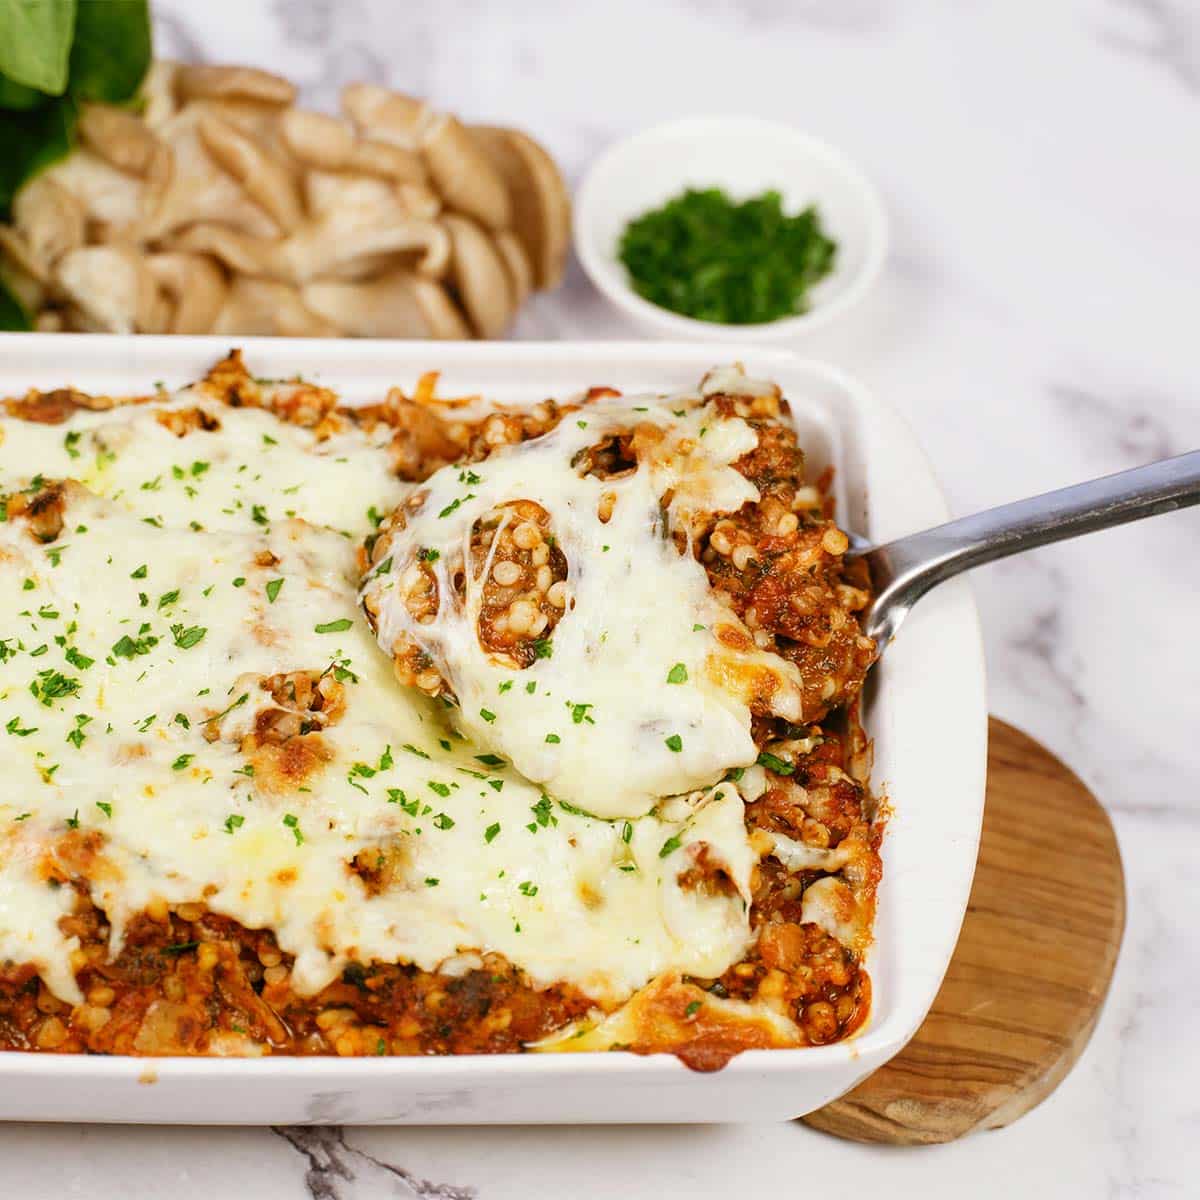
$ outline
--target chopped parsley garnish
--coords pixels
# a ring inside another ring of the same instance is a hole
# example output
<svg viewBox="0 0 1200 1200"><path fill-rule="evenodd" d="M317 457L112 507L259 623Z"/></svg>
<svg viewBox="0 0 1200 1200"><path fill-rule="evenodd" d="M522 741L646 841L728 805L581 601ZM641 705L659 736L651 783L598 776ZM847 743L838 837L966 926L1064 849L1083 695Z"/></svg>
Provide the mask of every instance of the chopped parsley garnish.
<svg viewBox="0 0 1200 1200"><path fill-rule="evenodd" d="M206 627L193 626L185 628L181 623L171 626L171 630L176 646L182 649L188 649L193 647L203 639L207 631Z"/></svg>
<svg viewBox="0 0 1200 1200"><path fill-rule="evenodd" d="M699 1000L692 1000L686 1007L685 1012L685 1016L690 1017L694 1015L700 1008L702 1002Z"/></svg>
<svg viewBox="0 0 1200 1200"><path fill-rule="evenodd" d="M489 766L503 766L507 764L504 759L496 755L488 753L474 756L477 761Z"/></svg>
<svg viewBox="0 0 1200 1200"><path fill-rule="evenodd" d="M54 700L78 694L80 681L75 678L66 676L54 670L47 670L38 673L37 679L29 684L30 693L45 706L50 707Z"/></svg>
<svg viewBox="0 0 1200 1200"><path fill-rule="evenodd" d="M762 766L781 776L793 775L796 766L764 750L758 755L757 763Z"/></svg>
<svg viewBox="0 0 1200 1200"><path fill-rule="evenodd" d="M180 590L174 589L163 594L157 601L157 608L160 610L178 601L180 594Z"/></svg>
<svg viewBox="0 0 1200 1200"><path fill-rule="evenodd" d="M444 518L449 516L459 508L464 503L474 498L474 494L468 493L463 497L455 499L438 513L438 518Z"/></svg>
<svg viewBox="0 0 1200 1200"><path fill-rule="evenodd" d="M109 802L97 801L96 805L107 817L111 819L112 813L112 806Z"/></svg>
<svg viewBox="0 0 1200 1200"><path fill-rule="evenodd" d="M537 827L557 826L558 822L552 811L552 802L549 796L543 793L537 803L530 808L535 817L535 822L526 827L532 832L536 832Z"/></svg>
<svg viewBox="0 0 1200 1200"><path fill-rule="evenodd" d="M79 431L71 431L66 434L64 440L64 446L69 456L73 459L80 457L77 447L82 435Z"/></svg>
<svg viewBox="0 0 1200 1200"><path fill-rule="evenodd" d="M551 732L546 734L544 741L548 744L558 744L562 742L560 736L555 733Z"/></svg>
<svg viewBox="0 0 1200 1200"><path fill-rule="evenodd" d="M496 714L490 710L482 707L479 711L480 716L486 723L493 723L496 719Z"/></svg>
<svg viewBox="0 0 1200 1200"><path fill-rule="evenodd" d="M347 618L341 618L327 623L319 624L314 627L315 632L323 634L344 632L352 628L353 623L351 619Z"/></svg>
<svg viewBox="0 0 1200 1200"><path fill-rule="evenodd" d="M552 640L548 638L537 639L533 644L533 648L537 659L548 659L552 657L553 653L553 647Z"/></svg>
<svg viewBox="0 0 1200 1200"><path fill-rule="evenodd" d="M426 877L424 881L425 886L430 887L437 887L440 881L435 877ZM383 1049L379 1049L376 1053L383 1053ZM380 1045L383 1044L381 1040Z"/></svg>
<svg viewBox="0 0 1200 1200"><path fill-rule="evenodd" d="M252 506L252 518L255 523L261 526L265 526L269 525L269 520L264 506L257 504Z"/></svg>
<svg viewBox="0 0 1200 1200"><path fill-rule="evenodd" d="M231 834L244 824L244 817L239 814L229 814L224 821L224 827L226 832Z"/></svg>
<svg viewBox="0 0 1200 1200"><path fill-rule="evenodd" d="M659 852L659 857L663 859L667 857L682 845L681 837L677 835L673 835L664 842Z"/></svg>
<svg viewBox="0 0 1200 1200"><path fill-rule="evenodd" d="M665 739L666 746L673 752L678 753L682 751L683 745L681 736L677 734L673 734Z"/></svg>
<svg viewBox="0 0 1200 1200"><path fill-rule="evenodd" d="M403 750L423 759L429 759L431 755L411 744L406 743L401 746Z"/></svg>
<svg viewBox="0 0 1200 1200"><path fill-rule="evenodd" d="M95 660L83 654L74 647L68 647L64 653L65 660L70 664L81 670L85 670L91 667Z"/></svg>
<svg viewBox="0 0 1200 1200"><path fill-rule="evenodd" d="M171 765L173 770L180 771L186 768L194 758L195 754L180 754Z"/></svg>
<svg viewBox="0 0 1200 1200"><path fill-rule="evenodd" d="M37 727L21 727L19 717L13 717L7 723L5 727L7 732L11 735L21 737L25 737L37 732Z"/></svg>
<svg viewBox="0 0 1200 1200"><path fill-rule="evenodd" d="M585 721L589 724L595 724L593 719L587 711L595 706L590 703L574 703L567 700L566 705L571 712L572 720L576 725L584 723Z"/></svg>
<svg viewBox="0 0 1200 1200"><path fill-rule="evenodd" d="M455 821L445 813L438 813L432 819L432 824L437 828L441 830L448 830L454 827Z"/></svg>
<svg viewBox="0 0 1200 1200"><path fill-rule="evenodd" d="M282 823L292 830L296 844L298 846L304 843L304 837L299 825L299 820L294 814L288 813L282 817Z"/></svg>
<svg viewBox="0 0 1200 1200"><path fill-rule="evenodd" d="M66 819L66 825L72 829L78 829L80 826L78 807L72 817Z"/></svg>
<svg viewBox="0 0 1200 1200"><path fill-rule="evenodd" d="M436 562L440 557L440 551L434 548L421 548L417 556L419 561L426 562Z"/></svg>
<svg viewBox="0 0 1200 1200"><path fill-rule="evenodd" d="M437 781L427 781L429 788L440 796L444 798L449 796L451 789L447 784Z"/></svg>
<svg viewBox="0 0 1200 1200"><path fill-rule="evenodd" d="M499 822L495 822L487 827L484 833L484 838L485 842L490 844L500 832L501 826Z"/></svg>
<svg viewBox="0 0 1200 1200"><path fill-rule="evenodd" d="M419 815L420 803L416 798L410 801L403 790L399 788L389 788L387 792L388 802L397 804L409 815L415 817Z"/></svg>
<svg viewBox="0 0 1200 1200"><path fill-rule="evenodd" d="M677 662L670 670L667 676L667 684L682 684L688 682L688 673L685 664L681 662Z"/></svg>
<svg viewBox="0 0 1200 1200"><path fill-rule="evenodd" d="M524 881L519 885L518 890L524 895L530 897L536 896L538 892L538 886L528 881Z"/></svg>
<svg viewBox="0 0 1200 1200"><path fill-rule="evenodd" d="M284 579L280 578L269 580L265 589L269 602L273 604L277 598L284 583Z"/></svg>
<svg viewBox="0 0 1200 1200"><path fill-rule="evenodd" d="M159 641L157 637L139 634L138 638L132 638L127 634L112 645L112 653L117 656L131 659L137 656L148 654Z"/></svg>
<svg viewBox="0 0 1200 1200"><path fill-rule="evenodd" d="M239 588L244 586L246 582L245 577L236 577L232 582L232 586Z"/></svg>
<svg viewBox="0 0 1200 1200"><path fill-rule="evenodd" d="M706 626L698 623L693 625L693 632L702 631L706 630Z"/></svg>
<svg viewBox="0 0 1200 1200"><path fill-rule="evenodd" d="M131 573L130 578L135 579L142 579L147 577L148 572L148 568L146 564L142 564Z"/></svg>
<svg viewBox="0 0 1200 1200"><path fill-rule="evenodd" d="M86 735L84 731L85 726L91 722L92 718L85 714L79 714L74 717L75 723L75 728L70 731L66 736L66 741L74 745L77 749L81 749L83 743L86 739Z"/></svg>
<svg viewBox="0 0 1200 1200"><path fill-rule="evenodd" d="M631 842L633 834L633 824L629 821L625 821L622 827L620 836L622 841L627 845Z"/></svg>

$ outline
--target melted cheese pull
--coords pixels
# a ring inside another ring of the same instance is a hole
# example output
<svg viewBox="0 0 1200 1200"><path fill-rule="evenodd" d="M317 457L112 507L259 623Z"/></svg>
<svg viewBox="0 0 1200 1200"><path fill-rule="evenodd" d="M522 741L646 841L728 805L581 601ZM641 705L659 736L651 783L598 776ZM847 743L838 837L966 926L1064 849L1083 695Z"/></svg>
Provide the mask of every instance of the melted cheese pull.
<svg viewBox="0 0 1200 1200"><path fill-rule="evenodd" d="M394 655L412 644L420 648L457 699L456 723L471 738L511 760L520 772L561 798L602 817L642 816L662 797L707 786L729 769L754 762L750 703L758 698L784 718L799 720L800 677L793 664L755 648L751 633L714 593L701 563L677 545L701 516L735 511L759 496L756 488L731 465L758 444L749 423L693 396L609 398L587 405L542 437L499 450L468 470L451 466L435 473L401 510L385 561L368 575L362 594L384 650ZM494 566L494 547L481 564L472 558L472 538L484 522L498 522L497 540L510 518L508 505L531 501L549 515L550 537L566 559L567 608L533 662L520 671L481 642L485 584ZM619 437L632 441L637 464L607 476L585 473L578 465L594 448ZM414 615L408 599L423 570L436 582L437 613Z"/></svg>

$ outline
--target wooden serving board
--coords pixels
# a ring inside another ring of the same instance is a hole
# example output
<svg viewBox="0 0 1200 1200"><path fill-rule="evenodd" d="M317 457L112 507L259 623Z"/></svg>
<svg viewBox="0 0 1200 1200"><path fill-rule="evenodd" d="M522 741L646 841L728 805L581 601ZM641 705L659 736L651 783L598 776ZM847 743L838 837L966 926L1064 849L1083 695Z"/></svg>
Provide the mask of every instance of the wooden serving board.
<svg viewBox="0 0 1200 1200"><path fill-rule="evenodd" d="M1095 1027L1115 966L1124 926L1125 894L1121 860L1113 828L1103 808L1076 775L1032 738L996 718L991 719L986 807L976 875L956 952L928 1017L904 1051L842 1098L802 1119L812 1127L853 1141L900 1145L948 1142L978 1129L1002 1128L1051 1095L1077 1060Z"/></svg>

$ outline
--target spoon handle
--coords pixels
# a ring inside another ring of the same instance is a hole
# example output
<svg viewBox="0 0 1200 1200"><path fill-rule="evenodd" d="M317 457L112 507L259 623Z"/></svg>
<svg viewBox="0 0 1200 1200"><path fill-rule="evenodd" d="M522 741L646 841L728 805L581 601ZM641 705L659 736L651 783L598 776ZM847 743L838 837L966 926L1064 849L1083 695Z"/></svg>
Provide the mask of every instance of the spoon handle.
<svg viewBox="0 0 1200 1200"><path fill-rule="evenodd" d="M866 622L866 632L884 646L917 600L935 585L970 568L1046 544L1200 503L1200 450L1003 505L864 551L878 590Z"/></svg>

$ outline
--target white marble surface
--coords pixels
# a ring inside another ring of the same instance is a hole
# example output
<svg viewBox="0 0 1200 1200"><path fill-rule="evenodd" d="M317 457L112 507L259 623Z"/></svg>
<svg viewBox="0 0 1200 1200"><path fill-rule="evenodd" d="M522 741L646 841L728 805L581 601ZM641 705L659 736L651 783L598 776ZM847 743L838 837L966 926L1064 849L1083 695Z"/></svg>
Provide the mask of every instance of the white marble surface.
<svg viewBox="0 0 1200 1200"><path fill-rule="evenodd" d="M894 223L886 280L857 313L802 346L857 373L909 415L960 513L1194 447L1200 440L1200 169L1200 5L1194 0L733 0L399 4L391 0L175 0L157 3L161 50L189 58L261 62L300 80L310 103L332 105L339 83L359 77L390 83L478 119L526 126L542 137L575 179L610 139L662 119L692 113L731 112L779 116L842 145L879 182ZM1200 834L1200 711L1193 629L1200 584L1200 518L1192 511L1036 553L977 573L995 711L1038 735L1082 774L1109 806L1121 838L1129 885L1129 926L1114 988L1096 1035L1076 1070L1050 1100L1011 1128L942 1148L901 1152L844 1145L795 1125L693 1128L226 1130L24 1126L0 1127L0 1193L16 1197L164 1195L280 1198L716 1196L802 1190L848 1170L870 1195L1183 1198L1200 1192L1200 1041L1196 1034L1200 955L1190 919L1199 901L1195 847ZM574 270L564 291L538 301L520 325L522 336L632 336Z"/></svg>

